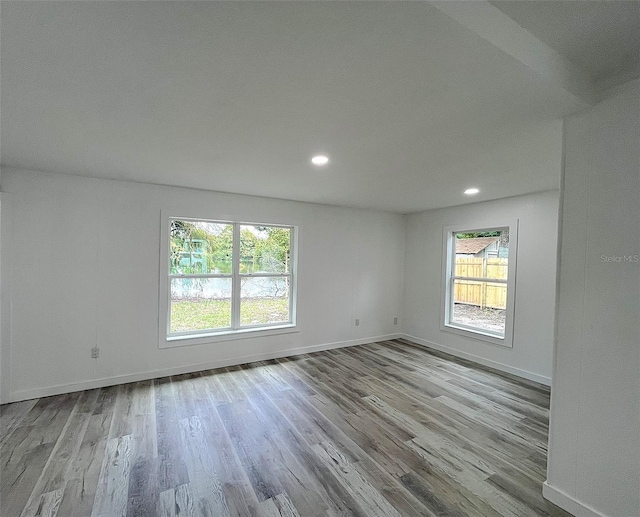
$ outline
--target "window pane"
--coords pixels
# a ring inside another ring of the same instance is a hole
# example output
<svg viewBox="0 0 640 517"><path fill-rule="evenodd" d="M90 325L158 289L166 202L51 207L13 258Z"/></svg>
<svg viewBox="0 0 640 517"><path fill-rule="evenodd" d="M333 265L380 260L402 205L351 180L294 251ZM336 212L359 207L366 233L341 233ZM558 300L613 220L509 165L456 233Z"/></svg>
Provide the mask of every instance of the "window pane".
<svg viewBox="0 0 640 517"><path fill-rule="evenodd" d="M210 329L226 328L231 326L231 300L232 278L171 278L171 298L170 333Z"/></svg>
<svg viewBox="0 0 640 517"><path fill-rule="evenodd" d="M175 274L200 274L205 273L232 274L232 268L233 226L229 224L200 221L192 221L172 220L170 230L170 273Z"/></svg>
<svg viewBox="0 0 640 517"><path fill-rule="evenodd" d="M241 282L241 290L240 315L241 325L251 325L282 322L284 323L290 321L289 310L289 277L242 277Z"/></svg>
<svg viewBox="0 0 640 517"><path fill-rule="evenodd" d="M454 297L453 312L450 316L451 323L457 323L504 336L505 331L507 290L507 285L502 283L460 280L455 279L454 284Z"/></svg>
<svg viewBox="0 0 640 517"><path fill-rule="evenodd" d="M508 251L509 233L505 230L497 230L479 233L456 233L455 244L456 259L454 276L485 278L507 279L508 271Z"/></svg>
<svg viewBox="0 0 640 517"><path fill-rule="evenodd" d="M290 265L291 229L285 228L255 225L240 225L240 273L288 273Z"/></svg>

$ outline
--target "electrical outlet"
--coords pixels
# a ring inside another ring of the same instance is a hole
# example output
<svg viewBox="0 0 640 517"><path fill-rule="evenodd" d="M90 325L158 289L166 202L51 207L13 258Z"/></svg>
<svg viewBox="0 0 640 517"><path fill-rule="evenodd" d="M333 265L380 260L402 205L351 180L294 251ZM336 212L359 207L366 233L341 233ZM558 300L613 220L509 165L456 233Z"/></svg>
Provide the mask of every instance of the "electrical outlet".
<svg viewBox="0 0 640 517"><path fill-rule="evenodd" d="M355 325L358 326L360 325L360 320L358 319L355 320Z"/></svg>
<svg viewBox="0 0 640 517"><path fill-rule="evenodd" d="M93 347L91 350L91 357L94 358L99 358L99 348L97 347Z"/></svg>
<svg viewBox="0 0 640 517"><path fill-rule="evenodd" d="M398 323L398 317L394 317L393 323L395 324L393 325L397 325Z"/></svg>

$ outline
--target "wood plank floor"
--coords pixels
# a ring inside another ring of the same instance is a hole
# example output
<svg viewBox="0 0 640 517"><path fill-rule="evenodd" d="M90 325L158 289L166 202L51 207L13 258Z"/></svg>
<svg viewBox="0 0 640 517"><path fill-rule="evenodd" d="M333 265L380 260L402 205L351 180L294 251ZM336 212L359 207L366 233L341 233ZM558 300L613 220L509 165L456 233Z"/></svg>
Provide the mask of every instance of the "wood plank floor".
<svg viewBox="0 0 640 517"><path fill-rule="evenodd" d="M401 340L396 340L155 380L38 399L2 406L0 445L1 492L0 513L3 517L34 516L313 516L317 515L398 516L503 516L568 515L543 499L540 493L546 467L549 391L541 386L494 372Z"/></svg>

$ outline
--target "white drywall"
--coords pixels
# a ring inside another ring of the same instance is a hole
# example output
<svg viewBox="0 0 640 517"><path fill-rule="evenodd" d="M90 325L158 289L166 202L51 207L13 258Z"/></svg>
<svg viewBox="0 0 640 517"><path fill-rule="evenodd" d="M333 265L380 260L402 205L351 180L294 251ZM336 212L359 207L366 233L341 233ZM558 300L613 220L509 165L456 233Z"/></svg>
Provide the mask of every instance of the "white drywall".
<svg viewBox="0 0 640 517"><path fill-rule="evenodd" d="M472 360L546 384L551 381L554 314L558 210L558 192L553 191L457 207L427 211L407 216L404 301L403 306L403 331L411 339ZM441 330L443 235L443 227L458 225L462 228L494 226L497 221L517 219L519 223L513 347L509 348Z"/></svg>
<svg viewBox="0 0 640 517"><path fill-rule="evenodd" d="M546 497L579 515L640 516L640 262L640 84L637 80L616 96L608 99L591 109L565 120L565 159L562 210L557 339L552 396L548 478L544 492Z"/></svg>
<svg viewBox="0 0 640 517"><path fill-rule="evenodd" d="M2 229L3 305L2 395L5 402L82 388L199 369L203 367L243 362L252 358L281 356L300 351L361 342L400 332L392 318L400 316L404 259L404 215L202 191L19 170L5 169L3 173ZM184 215L191 209L208 217L299 225L298 296L298 333L159 350L158 343L158 324L160 213L163 208ZM90 359L90 348L100 346L100 359Z"/></svg>

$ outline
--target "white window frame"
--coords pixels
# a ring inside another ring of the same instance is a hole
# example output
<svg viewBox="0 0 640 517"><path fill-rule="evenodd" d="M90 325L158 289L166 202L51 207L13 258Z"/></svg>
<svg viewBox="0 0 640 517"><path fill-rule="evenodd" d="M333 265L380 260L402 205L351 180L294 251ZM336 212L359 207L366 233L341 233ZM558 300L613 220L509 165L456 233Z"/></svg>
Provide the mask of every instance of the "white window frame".
<svg viewBox="0 0 640 517"><path fill-rule="evenodd" d="M440 326L441 330L505 347L513 348L514 319L516 296L517 254L518 246L518 219L506 221L499 221L495 224L482 225L466 224L443 227L443 253L442 296ZM484 279L461 277L455 277L455 234L460 233L473 233L488 232L498 230L509 230L509 256L507 280L492 279L491 282L507 284L507 299L505 329L504 336L486 330L450 321L453 313L454 296L453 292L455 279L480 280Z"/></svg>
<svg viewBox="0 0 640 517"><path fill-rule="evenodd" d="M185 216L176 215L163 210L161 218L159 316L159 348L165 348L201 344L294 332L299 331L296 323L297 289L297 248L298 226L276 223L236 221L226 217L220 218ZM232 225L234 242L232 259L233 265L231 274L202 273L198 274L171 274L169 260L170 234L170 226L172 220L191 221L204 221L212 223ZM232 297L231 326L223 328L187 331L170 333L171 298L170 293L172 278L230 278L232 282ZM289 273L240 273L239 263L240 257L240 226L249 225L287 228L291 230ZM290 289L289 294L289 321L263 324L240 325L240 300L242 279L255 277L288 277Z"/></svg>

